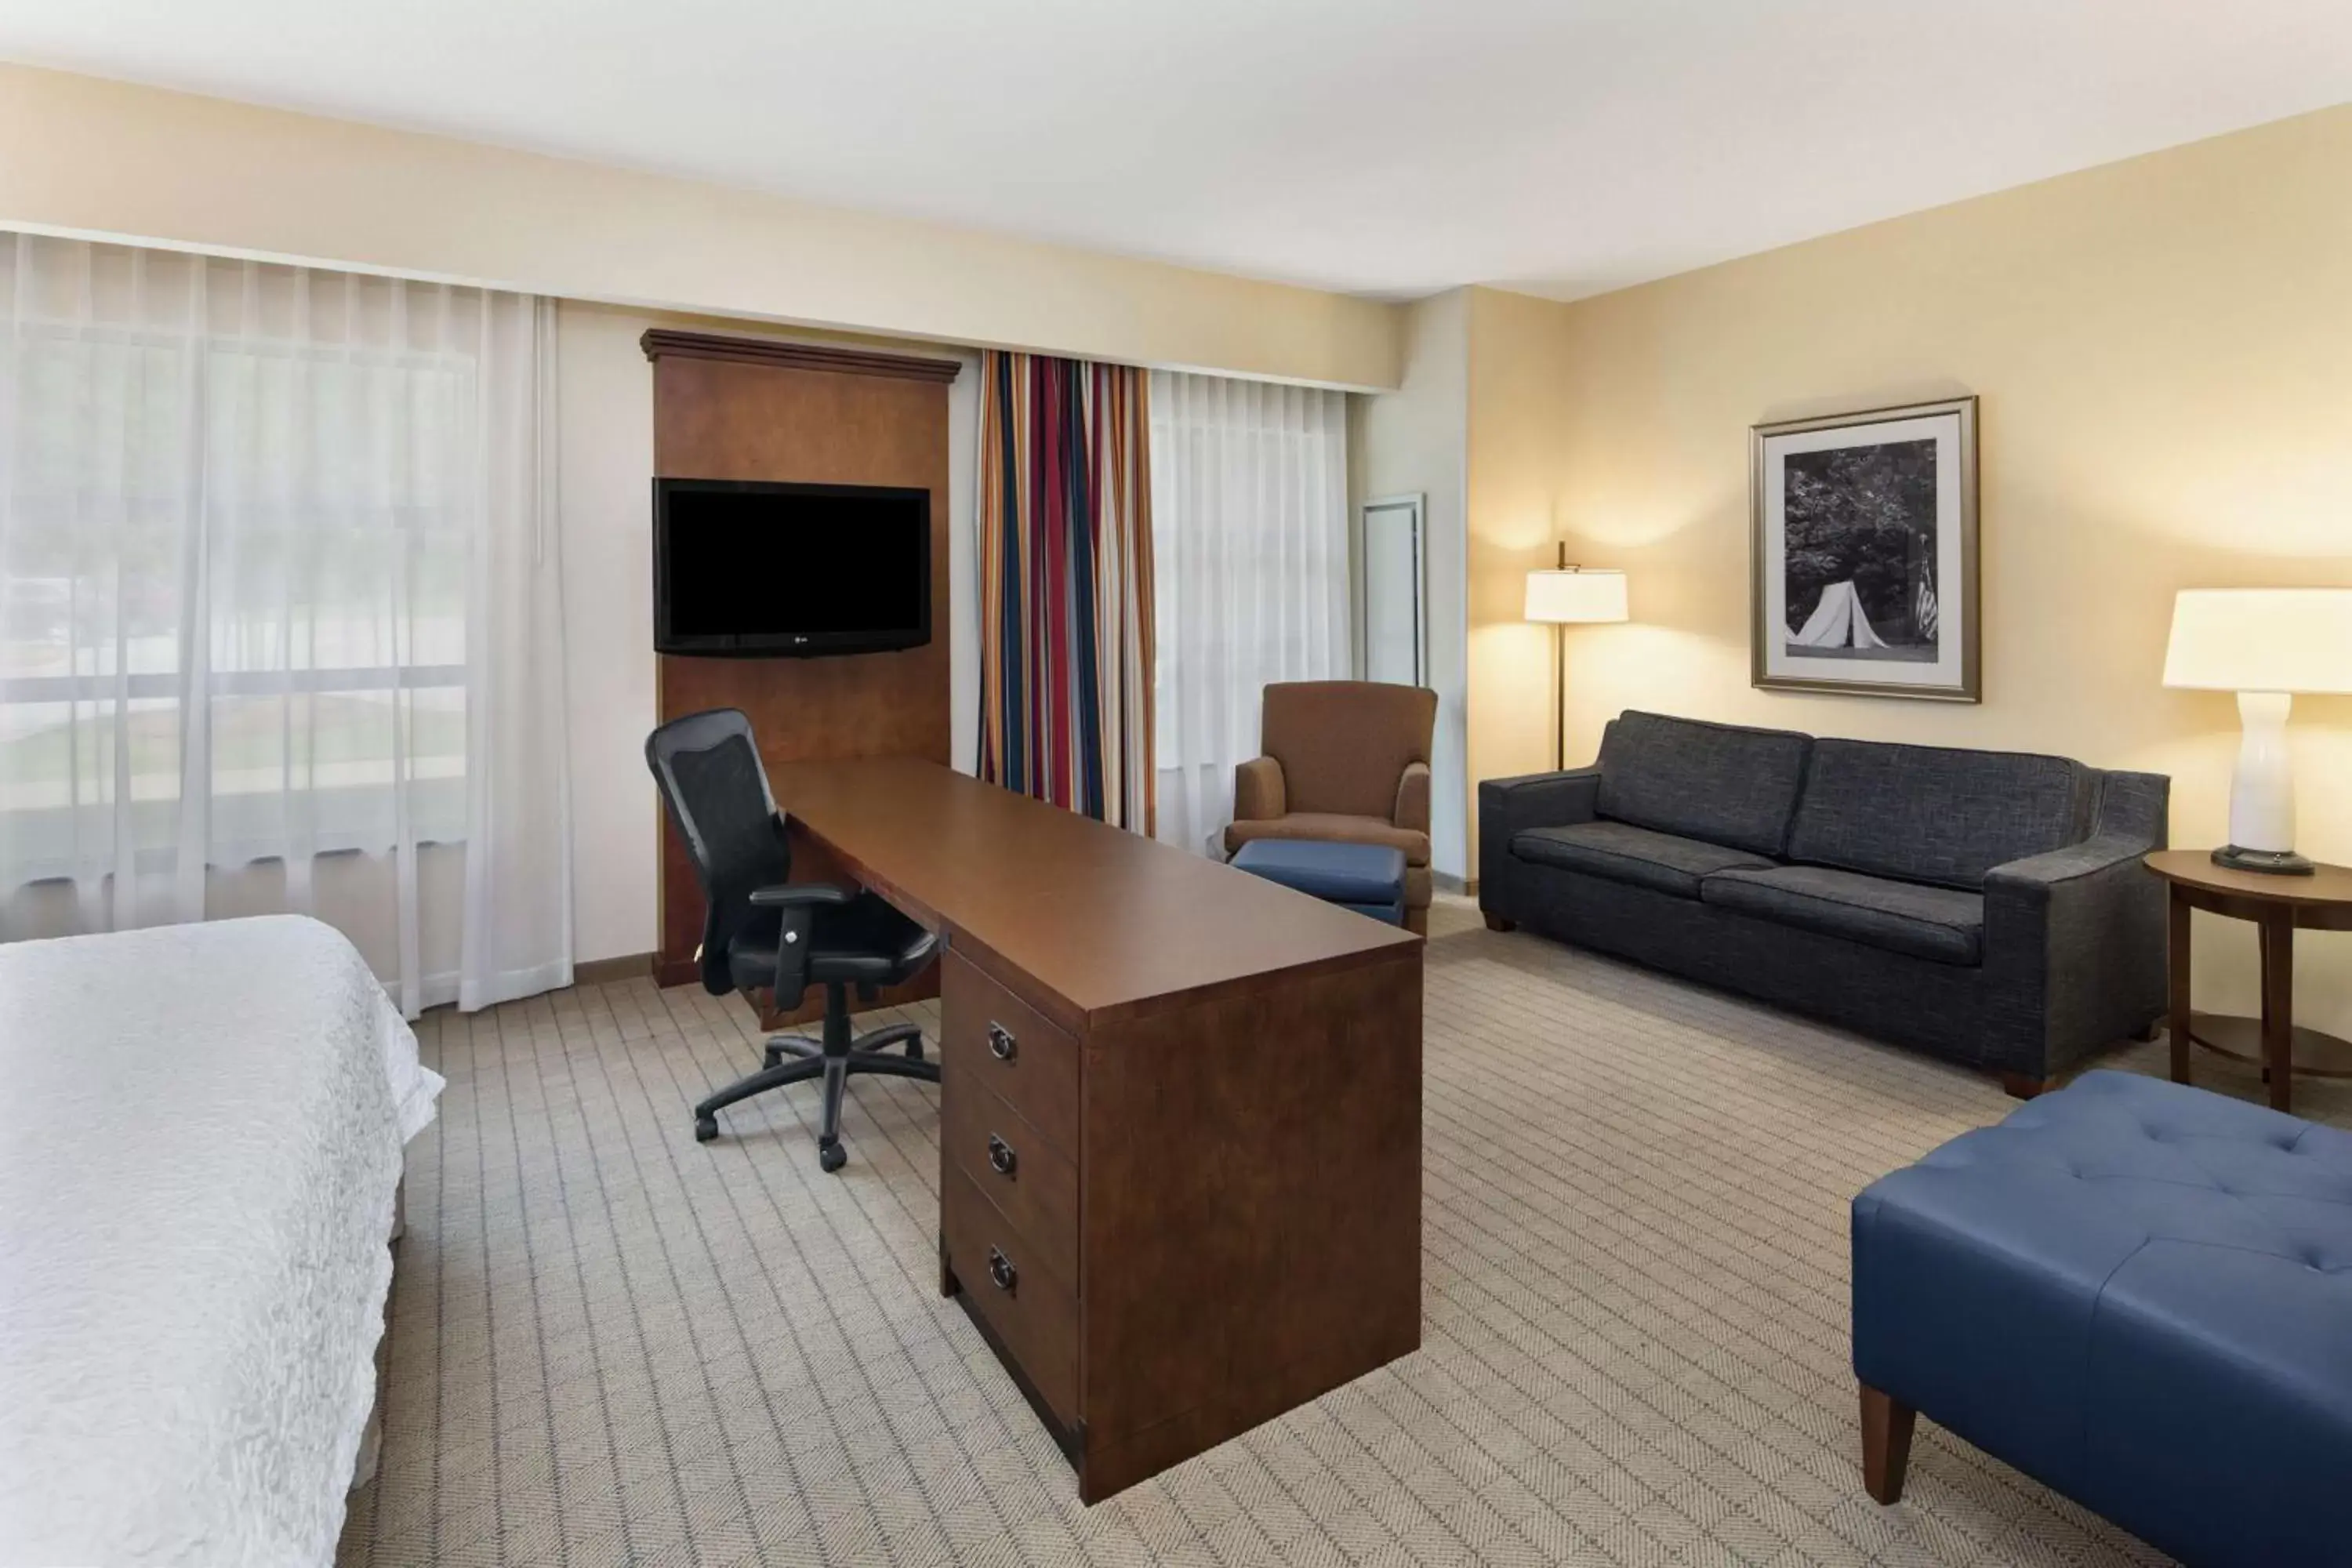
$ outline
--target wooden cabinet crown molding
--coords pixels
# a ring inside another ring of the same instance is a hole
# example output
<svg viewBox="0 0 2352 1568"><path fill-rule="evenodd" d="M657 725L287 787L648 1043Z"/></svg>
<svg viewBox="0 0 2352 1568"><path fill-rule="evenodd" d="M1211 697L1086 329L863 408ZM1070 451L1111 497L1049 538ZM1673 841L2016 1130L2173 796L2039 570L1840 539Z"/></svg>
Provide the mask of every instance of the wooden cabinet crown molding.
<svg viewBox="0 0 2352 1568"><path fill-rule="evenodd" d="M954 360L893 354L835 346L732 337L656 328L644 332L639 344L649 362L670 356L768 364L787 368L940 383L952 382L960 374L961 363Z"/></svg>

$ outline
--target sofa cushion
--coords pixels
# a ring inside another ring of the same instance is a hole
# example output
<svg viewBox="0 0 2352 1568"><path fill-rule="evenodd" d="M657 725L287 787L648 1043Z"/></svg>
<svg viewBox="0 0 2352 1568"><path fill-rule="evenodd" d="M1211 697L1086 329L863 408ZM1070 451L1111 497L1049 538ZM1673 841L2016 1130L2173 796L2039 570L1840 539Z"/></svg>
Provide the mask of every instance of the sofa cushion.
<svg viewBox="0 0 2352 1568"><path fill-rule="evenodd" d="M2176 1556L2206 1564L2343 1561L2342 1479L2352 1468L2352 1133L2199 1089L2131 1073L2095 1070L1870 1185L1852 1205L1853 1355L1857 1376Z"/></svg>
<svg viewBox="0 0 2352 1568"><path fill-rule="evenodd" d="M1706 902L1774 921L1937 963L1972 967L1982 961L1983 895L1903 882L1819 867L1781 867L1764 870L1729 869L1704 878L1700 895Z"/></svg>
<svg viewBox="0 0 2352 1568"><path fill-rule="evenodd" d="M1979 889L1990 868L2066 846L2085 835L2094 774L2079 763L2059 757L1824 739L1815 742L1785 856L1794 861L1953 888Z"/></svg>
<svg viewBox="0 0 2352 1568"><path fill-rule="evenodd" d="M1727 726L1629 710L1607 726L1601 747L1597 812L1604 817L1667 834L1773 856L1782 852L1805 770L1811 738L1793 732Z"/></svg>
<svg viewBox="0 0 2352 1568"><path fill-rule="evenodd" d="M1409 866L1426 867L1430 859L1430 838L1426 833L1402 828L1382 818L1336 814L1295 812L1278 818L1230 823L1224 831L1224 844L1229 856L1255 839L1315 840L1382 845L1402 851Z"/></svg>
<svg viewBox="0 0 2352 1568"><path fill-rule="evenodd" d="M1511 840L1511 852L1522 861L1570 869L1688 898L1699 897L1700 879L1715 872L1736 868L1769 868L1771 862L1755 854L1612 821L1599 821L1522 831Z"/></svg>

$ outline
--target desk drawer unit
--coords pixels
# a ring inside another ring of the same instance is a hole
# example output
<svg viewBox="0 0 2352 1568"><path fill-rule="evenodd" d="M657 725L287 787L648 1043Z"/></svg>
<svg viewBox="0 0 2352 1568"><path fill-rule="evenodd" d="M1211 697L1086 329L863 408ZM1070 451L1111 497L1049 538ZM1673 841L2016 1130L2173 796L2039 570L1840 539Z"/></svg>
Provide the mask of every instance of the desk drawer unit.
<svg viewBox="0 0 2352 1568"><path fill-rule="evenodd" d="M1075 1163L1078 1158L1079 1049L1076 1040L968 960L951 951L941 960L943 1070L964 1083L983 1086L1018 1112L1040 1134Z"/></svg>
<svg viewBox="0 0 2352 1568"><path fill-rule="evenodd" d="M1031 1249L1063 1280L1077 1281L1078 1173L1073 1161L994 1092L966 1079L942 1099L941 1139L944 1167L966 1173Z"/></svg>
<svg viewBox="0 0 2352 1568"><path fill-rule="evenodd" d="M984 1195L972 1176L961 1170L950 1170L941 1184L942 1248L947 1267L961 1286L968 1306L998 1342L999 1349L1026 1380L1032 1391L1066 1429L1076 1426L1080 1416L1077 1369L1079 1315L1076 1295Z"/></svg>

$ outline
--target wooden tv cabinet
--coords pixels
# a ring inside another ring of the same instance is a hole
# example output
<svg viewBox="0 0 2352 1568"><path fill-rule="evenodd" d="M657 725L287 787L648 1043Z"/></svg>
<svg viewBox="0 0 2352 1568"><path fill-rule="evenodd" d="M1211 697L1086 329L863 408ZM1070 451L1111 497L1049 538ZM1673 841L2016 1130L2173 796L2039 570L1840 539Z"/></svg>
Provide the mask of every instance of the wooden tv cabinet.
<svg viewBox="0 0 2352 1568"><path fill-rule="evenodd" d="M940 1243L942 1292L958 1298L1076 1468L1080 1498L1091 1504L1419 1346L1422 939L1182 852L913 759L787 764L772 780L789 820L876 891L947 936L942 969Z"/></svg>

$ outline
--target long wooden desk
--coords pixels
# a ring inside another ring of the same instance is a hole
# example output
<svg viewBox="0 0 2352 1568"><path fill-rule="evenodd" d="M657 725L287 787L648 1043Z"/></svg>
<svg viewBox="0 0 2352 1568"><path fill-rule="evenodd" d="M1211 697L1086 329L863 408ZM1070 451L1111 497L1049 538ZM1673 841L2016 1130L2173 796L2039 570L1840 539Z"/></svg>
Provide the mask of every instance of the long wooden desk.
<svg viewBox="0 0 2352 1568"><path fill-rule="evenodd" d="M942 933L941 1289L959 1299L1076 1467L1080 1498L1090 1504L1419 1347L1422 939L1211 862L917 760L891 759L783 765L771 782L793 830L819 841L865 884Z"/></svg>

